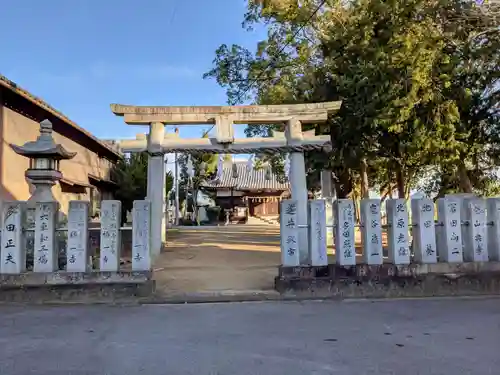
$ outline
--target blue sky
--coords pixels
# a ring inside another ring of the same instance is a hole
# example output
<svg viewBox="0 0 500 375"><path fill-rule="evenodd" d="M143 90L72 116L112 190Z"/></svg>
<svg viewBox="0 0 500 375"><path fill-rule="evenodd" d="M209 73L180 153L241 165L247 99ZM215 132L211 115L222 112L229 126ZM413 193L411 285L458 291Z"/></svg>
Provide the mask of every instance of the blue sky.
<svg viewBox="0 0 500 375"><path fill-rule="evenodd" d="M213 80L202 80L203 73L210 69L215 49L222 43L239 44L253 49L265 35L265 29L249 32L241 28L246 0L55 0L1 0L0 36L2 40L0 62L0 73L39 97L100 138L129 138L140 132L147 132L147 128L126 125L121 118L113 116L109 108L110 103L142 105L226 105L225 92ZM184 126L179 129L182 137L199 137L204 127ZM237 127L237 136L243 136L243 127Z"/></svg>

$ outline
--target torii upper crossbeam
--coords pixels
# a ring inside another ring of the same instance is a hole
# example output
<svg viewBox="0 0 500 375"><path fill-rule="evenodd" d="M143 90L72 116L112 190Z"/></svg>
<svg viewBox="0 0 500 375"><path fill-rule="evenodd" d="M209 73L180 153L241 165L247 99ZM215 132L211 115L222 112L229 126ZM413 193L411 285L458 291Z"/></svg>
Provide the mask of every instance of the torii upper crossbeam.
<svg viewBox="0 0 500 375"><path fill-rule="evenodd" d="M302 123L317 123L326 122L329 116L340 108L341 102L327 102L323 103L271 105L225 106L139 106L112 104L111 109L114 114L124 117L125 123L133 125L149 125L150 131L147 136L142 135L133 140L124 140L118 141L123 151L130 152L147 151L150 155L148 175L148 199L154 202L152 210L152 251L157 254L160 250L164 233L162 222L163 206L160 202L164 202L164 153L173 152L210 152L233 153L274 152L283 151L290 152L290 181L292 198L297 200L300 264L307 264L309 260L307 221L308 221L306 175L303 151L328 147L330 139L328 135L315 136L314 131L302 132ZM191 125L196 124L214 124L216 133L215 138L203 139L181 139L173 135L165 135L165 124ZM285 133L276 132L272 138L261 138L235 139L233 124L265 124L286 123Z"/></svg>

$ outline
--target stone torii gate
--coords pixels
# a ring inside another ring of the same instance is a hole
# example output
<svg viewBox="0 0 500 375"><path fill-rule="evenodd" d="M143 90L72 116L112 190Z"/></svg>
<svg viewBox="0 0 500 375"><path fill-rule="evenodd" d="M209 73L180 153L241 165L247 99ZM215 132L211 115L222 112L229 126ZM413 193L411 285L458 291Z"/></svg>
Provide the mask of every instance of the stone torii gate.
<svg viewBox="0 0 500 375"><path fill-rule="evenodd" d="M302 264L306 264L309 257L307 222L308 222L306 173L303 152L308 150L330 148L330 137L326 135L316 136L314 130L302 132L302 123L317 123L327 121L328 115L335 112L340 108L341 102L327 102L323 103L283 105L215 106L139 106L111 104L111 110L116 115L124 117L125 123L132 125L149 125L149 135L140 134L134 139L117 141L123 152L149 152L147 198L152 201L152 234L151 248L154 255L159 254L164 240L164 217L163 213L164 193L164 154L175 152L195 153L199 152L241 154L286 152L290 153L290 181L292 198L298 201L297 212L298 216L300 260ZM272 137L234 139L234 124L275 124L286 123L285 132L274 132ZM175 133L165 134L166 124L186 125L215 124L215 138L182 139Z"/></svg>

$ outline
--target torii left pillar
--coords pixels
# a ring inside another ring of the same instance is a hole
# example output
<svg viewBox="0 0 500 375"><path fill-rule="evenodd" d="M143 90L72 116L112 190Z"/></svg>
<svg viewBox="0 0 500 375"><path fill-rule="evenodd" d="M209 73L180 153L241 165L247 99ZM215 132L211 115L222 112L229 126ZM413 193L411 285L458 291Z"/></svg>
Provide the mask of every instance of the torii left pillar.
<svg viewBox="0 0 500 375"><path fill-rule="evenodd" d="M147 199L151 201L151 251L153 256L159 255L166 238L165 229L165 216L163 211L164 207L165 173L164 153L162 149L162 144L165 134L165 127L163 123L159 122L150 123L148 139L147 150L149 155L148 162Z"/></svg>
<svg viewBox="0 0 500 375"><path fill-rule="evenodd" d="M311 256L309 252L308 227L308 195L304 154L302 151L298 152L291 151L290 154L290 183L292 199L297 201L297 208L299 255L299 260L301 265L305 265L310 264ZM285 134L289 145L301 144L303 140L302 125L300 120L292 119L287 122Z"/></svg>

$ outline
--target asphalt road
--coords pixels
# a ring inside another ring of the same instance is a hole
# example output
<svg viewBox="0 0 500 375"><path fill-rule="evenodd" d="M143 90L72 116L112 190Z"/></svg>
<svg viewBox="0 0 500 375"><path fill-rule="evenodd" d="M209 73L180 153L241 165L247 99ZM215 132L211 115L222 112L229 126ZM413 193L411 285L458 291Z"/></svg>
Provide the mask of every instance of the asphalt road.
<svg viewBox="0 0 500 375"><path fill-rule="evenodd" d="M78 374L120 375L137 374L157 375L190 374L263 374L268 375L353 374L451 374L500 374L500 299L484 299L454 300L450 299L370 302L244 303L165 306L155 305L127 307L99 306L43 307L0 307L0 375L39 375Z"/></svg>

